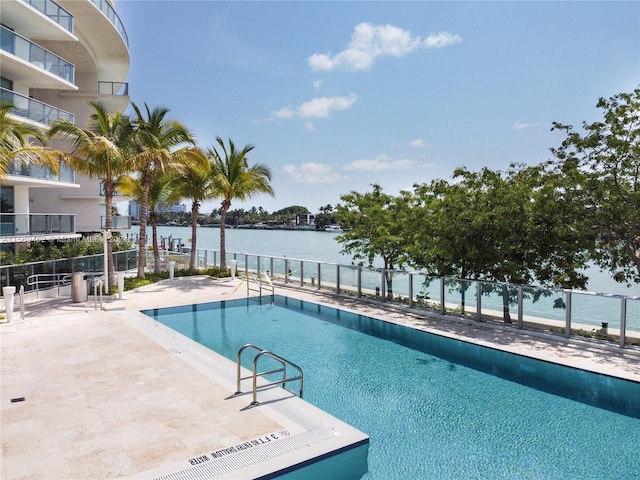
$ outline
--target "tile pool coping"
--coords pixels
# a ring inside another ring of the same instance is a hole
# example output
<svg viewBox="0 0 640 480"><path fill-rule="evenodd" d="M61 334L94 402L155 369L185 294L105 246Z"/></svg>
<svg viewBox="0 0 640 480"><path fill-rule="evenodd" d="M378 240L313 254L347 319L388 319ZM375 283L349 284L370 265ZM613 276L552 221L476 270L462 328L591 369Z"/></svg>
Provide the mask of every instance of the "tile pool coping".
<svg viewBox="0 0 640 480"><path fill-rule="evenodd" d="M232 299L247 298L239 279L214 280L206 277L190 277L145 287L104 304L104 311L95 310L93 300L76 305L65 299L49 299L26 304L26 319L0 325L2 446L2 478L14 479L45 474L50 478L148 478L185 470L202 455L280 432L303 433L299 413L343 434L349 427L295 397L241 412L251 399L247 396L228 398L235 389L235 364L171 332L165 331L138 311L145 309ZM640 350L620 349L577 339L566 340L557 336L519 331L512 327L478 324L473 321L414 311L298 288L279 288L277 294L338 308L454 338L552 362L640 382ZM247 466L237 478L250 478L302 461L302 457L274 455L269 461ZM345 445L338 442L362 442L364 437L355 430L330 439L337 450ZM120 403L112 393L116 388L126 393ZM9 402L24 396L25 402ZM321 452L308 450L312 457Z"/></svg>

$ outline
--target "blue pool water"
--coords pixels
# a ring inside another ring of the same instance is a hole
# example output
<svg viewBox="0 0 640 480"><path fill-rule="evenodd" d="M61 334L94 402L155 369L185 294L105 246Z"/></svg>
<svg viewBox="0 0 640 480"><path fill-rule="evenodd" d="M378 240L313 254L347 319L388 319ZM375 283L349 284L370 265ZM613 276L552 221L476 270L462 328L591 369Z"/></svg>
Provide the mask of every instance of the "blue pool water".
<svg viewBox="0 0 640 480"><path fill-rule="evenodd" d="M370 435L369 470L364 479L584 479L640 479L640 384L520 357L307 302L276 296L273 304L252 299L149 310L144 313L234 361L239 348L248 342L277 353L304 369L304 399Z"/></svg>

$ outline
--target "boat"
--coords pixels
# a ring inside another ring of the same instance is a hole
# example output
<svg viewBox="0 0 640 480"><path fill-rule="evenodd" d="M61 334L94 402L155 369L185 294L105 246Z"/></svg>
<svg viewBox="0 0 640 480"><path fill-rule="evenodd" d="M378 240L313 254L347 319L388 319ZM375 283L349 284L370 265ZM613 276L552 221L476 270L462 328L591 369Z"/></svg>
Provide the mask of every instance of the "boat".
<svg viewBox="0 0 640 480"><path fill-rule="evenodd" d="M324 230L330 232L334 232L338 233L343 232L342 228L338 225L329 225L325 227Z"/></svg>

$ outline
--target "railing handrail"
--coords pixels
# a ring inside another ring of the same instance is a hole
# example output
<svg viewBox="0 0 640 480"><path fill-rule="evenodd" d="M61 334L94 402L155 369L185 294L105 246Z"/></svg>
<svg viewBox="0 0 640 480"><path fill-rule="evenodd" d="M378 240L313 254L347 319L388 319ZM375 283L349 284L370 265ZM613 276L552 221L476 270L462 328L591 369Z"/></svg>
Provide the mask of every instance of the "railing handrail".
<svg viewBox="0 0 640 480"><path fill-rule="evenodd" d="M260 404L257 400L257 391L270 386L281 385L283 389L286 389L285 385L289 382L299 380L299 392L298 396L302 399L303 387L303 373L301 367L286 359L274 353L251 344L246 344L239 349L237 356L237 390L235 395L239 395L243 393L241 389L241 381L252 378L252 393L253 395L251 405L254 406ZM252 375L245 377L241 377L241 365L242 353L248 349L253 349L258 351L253 360L253 364ZM281 368L274 369L258 373L257 368L258 360L264 356L271 358L280 364ZM258 386L257 381L258 377L262 377L275 373L282 373L282 379L262 384ZM286 371L287 365L298 371L298 375L291 377L286 377Z"/></svg>

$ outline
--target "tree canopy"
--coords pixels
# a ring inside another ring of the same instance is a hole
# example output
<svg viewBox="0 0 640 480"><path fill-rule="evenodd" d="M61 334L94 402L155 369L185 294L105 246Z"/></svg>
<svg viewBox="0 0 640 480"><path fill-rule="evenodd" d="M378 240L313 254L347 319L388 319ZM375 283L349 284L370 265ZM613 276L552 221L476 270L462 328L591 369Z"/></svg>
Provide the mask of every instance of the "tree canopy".
<svg viewBox="0 0 640 480"><path fill-rule="evenodd" d="M603 119L592 123L582 122L584 133L576 132L572 126L555 122L552 128L565 132L567 136L559 147L552 150L558 162L558 169L564 173L571 172L575 187L574 201L581 206L580 217L596 235L596 241L591 253L595 262L603 268L611 271L615 280L619 282L640 282L640 88L636 88L632 93L621 93L608 99L600 98L596 106L602 110Z"/></svg>

